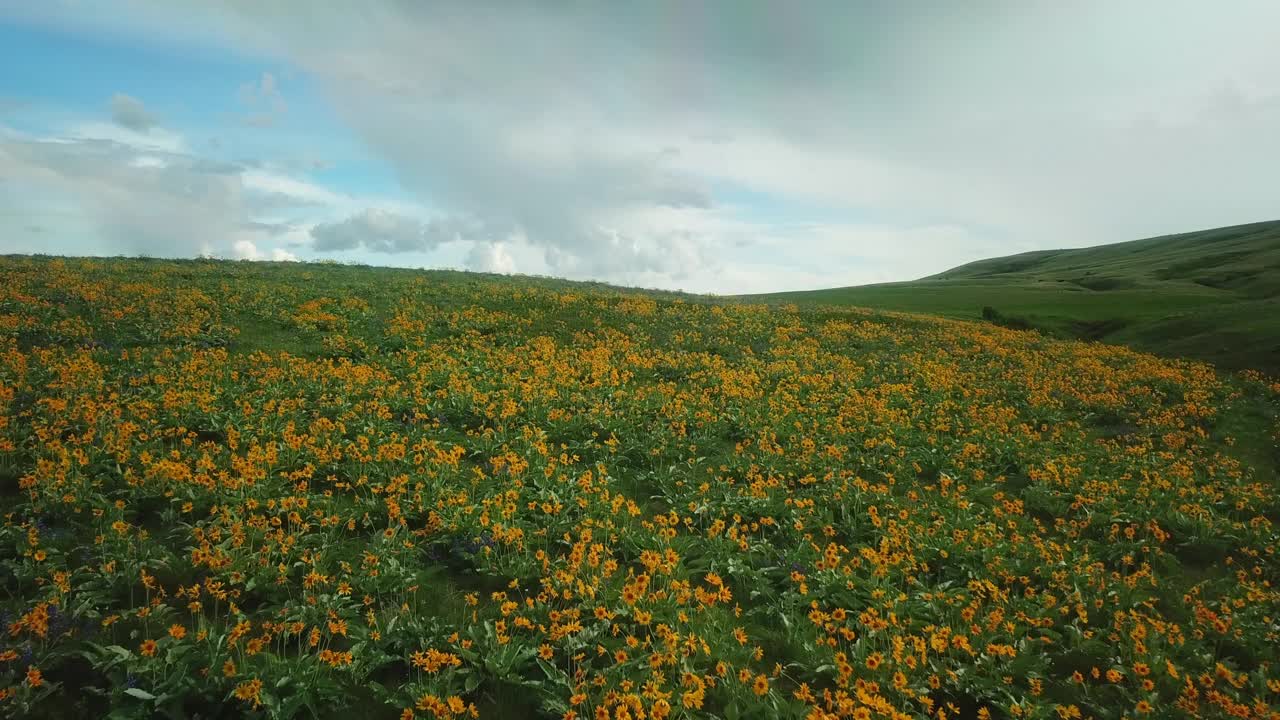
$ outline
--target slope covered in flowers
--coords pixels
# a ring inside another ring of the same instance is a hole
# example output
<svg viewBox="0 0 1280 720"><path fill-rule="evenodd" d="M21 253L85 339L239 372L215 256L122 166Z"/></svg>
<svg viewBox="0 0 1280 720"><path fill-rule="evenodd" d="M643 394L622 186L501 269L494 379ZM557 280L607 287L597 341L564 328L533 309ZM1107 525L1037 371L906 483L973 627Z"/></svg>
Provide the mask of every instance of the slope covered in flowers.
<svg viewBox="0 0 1280 720"><path fill-rule="evenodd" d="M1221 376L1205 365L1164 360L1113 347L1059 342L998 327L854 310L748 306L517 279L320 266L0 258L0 613L0 714L7 716L236 717L248 713L289 716L672 718L679 717L1280 717L1280 530L1273 465L1280 386L1258 375ZM1257 433L1249 453L1229 435L1241 426Z"/></svg>

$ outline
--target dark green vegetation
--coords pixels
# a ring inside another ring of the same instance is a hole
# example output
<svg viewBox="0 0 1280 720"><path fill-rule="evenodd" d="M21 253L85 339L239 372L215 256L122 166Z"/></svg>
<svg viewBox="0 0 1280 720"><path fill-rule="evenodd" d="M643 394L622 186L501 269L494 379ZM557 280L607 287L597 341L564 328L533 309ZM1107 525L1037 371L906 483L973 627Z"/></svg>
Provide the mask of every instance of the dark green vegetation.
<svg viewBox="0 0 1280 720"><path fill-rule="evenodd" d="M1016 327L1030 327L1055 336L1116 343L1167 356L1180 356L1208 361L1227 369L1253 368L1280 374L1280 220L1187 233L1081 249L1039 251L971 263L918 281L755 296L749 299L814 304L853 305L970 319L985 319Z"/></svg>

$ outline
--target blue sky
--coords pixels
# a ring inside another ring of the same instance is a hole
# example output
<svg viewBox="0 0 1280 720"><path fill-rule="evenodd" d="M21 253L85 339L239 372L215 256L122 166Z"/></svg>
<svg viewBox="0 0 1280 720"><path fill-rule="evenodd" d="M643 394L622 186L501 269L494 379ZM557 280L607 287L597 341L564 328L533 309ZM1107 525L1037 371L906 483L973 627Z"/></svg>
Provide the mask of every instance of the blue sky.
<svg viewBox="0 0 1280 720"><path fill-rule="evenodd" d="M359 139L339 122L311 76L286 63L225 48L191 46L56 26L14 21L0 24L0 46L12 60L0 68L0 85L8 99L20 104L5 114L6 125L30 134L55 132L89 122L110 121L109 99L119 93L140 99L164 127L180 130L187 144L202 155L230 162L275 164L302 170L348 192L403 197L389 167L362 147ZM269 105L259 97L246 101L245 86L261 87L263 75L270 75L285 105L268 126L249 126L253 115L270 113Z"/></svg>
<svg viewBox="0 0 1280 720"><path fill-rule="evenodd" d="M349 260L376 264L533 273L728 294L912 279L981 257L1048 247L1081 246L1280 216L1271 176L1280 159L1280 52L1266 30L1280 24L1280 6L1258 0L1220 3L1083 1L1066 7L985 1L962 13L941 2L905 10L836 2L802 2L783 18L767 4L709 2L491 9L480 3L373 2L357 6L229 1L188 7L149 0L0 2L0 252Z"/></svg>

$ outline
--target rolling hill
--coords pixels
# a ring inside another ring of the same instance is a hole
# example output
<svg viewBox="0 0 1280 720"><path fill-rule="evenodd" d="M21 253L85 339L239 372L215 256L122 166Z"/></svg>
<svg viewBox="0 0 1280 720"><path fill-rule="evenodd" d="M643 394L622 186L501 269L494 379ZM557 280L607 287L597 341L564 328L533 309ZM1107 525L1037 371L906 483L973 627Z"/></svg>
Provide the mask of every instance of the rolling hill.
<svg viewBox="0 0 1280 720"><path fill-rule="evenodd" d="M1121 344L1167 356L1180 356L1208 361L1227 369L1255 368L1274 374L1280 373L1280 220L1144 239L1090 248L1038 251L974 262L917 281L749 296L751 300L859 306L992 321L1011 326L1033 328L1052 335Z"/></svg>

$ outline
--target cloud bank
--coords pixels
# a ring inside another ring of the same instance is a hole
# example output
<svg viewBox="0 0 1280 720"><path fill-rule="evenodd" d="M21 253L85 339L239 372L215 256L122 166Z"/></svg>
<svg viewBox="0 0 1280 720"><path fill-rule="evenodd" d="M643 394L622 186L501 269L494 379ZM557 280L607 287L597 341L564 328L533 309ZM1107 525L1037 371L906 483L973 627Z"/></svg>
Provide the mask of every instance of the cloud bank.
<svg viewBox="0 0 1280 720"><path fill-rule="evenodd" d="M817 207L828 231L858 244L861 228L897 228L901 242L937 226L969 244L915 263L917 275L986 252L1061 244L1080 245L1271 217L1280 212L1266 181L1280 156L1275 128L1280 120L1280 53L1265 28L1280 26L1280 5L1257 1L1208 6L1188 2L1039 4L987 2L963 9L937 2L911 8L847 3L760 4L663 2L632 5L510 7L472 3L379 3L358 10L300 14L287 4L232 3L222 22L240 41L286 57L322 81L343 117L414 192L449 211L520 229L556 272L614 275L629 267L671 276L735 262L705 225L725 216L717 189L766 195L770 209L753 219L761 236L776 236L784 224L808 218L792 206ZM778 265L790 265L827 246L774 245ZM690 210L681 223L662 211L672 206Z"/></svg>
<svg viewBox="0 0 1280 720"><path fill-rule="evenodd" d="M131 5L146 24L291 67L314 83L338 118L414 200L411 207L352 199L350 193L277 173L265 178L243 170L227 190L219 174L174 160L128 177L153 193L175 192L147 184L148 173L192 173L198 190L242 224L246 196L256 209L317 207L291 239L309 252L415 264L446 256L469 266L724 292L815 287L920 277L980 257L1046 247L1086 245L1280 216L1270 182L1280 154L1280 50L1270 30L1280 25L1280 5L1262 0L1133 2L923 4L682 2L516 5L482 2L374 2L315 11L308 3L233 1L201 11L199 27L178 17L168 4L141 0ZM239 103L263 127L297 117L280 93L281 79L268 71L241 89ZM111 101L115 130L153 137L159 131L140 101ZM122 20L101 32L129 34Z"/></svg>
<svg viewBox="0 0 1280 720"><path fill-rule="evenodd" d="M258 251L256 247L287 234L289 228L256 222L254 218L276 207L305 204L308 194L295 188L302 197L266 192L253 171L234 163L220 162L181 151L182 138L152 124L143 132L136 126L118 132L92 125L82 126L71 135L34 137L0 126L0 177L12 181L0 183L0 215L40 217L42 233L17 249L103 255L130 254L169 257L222 256L255 259L265 258L294 259L283 247ZM53 234L80 242L73 247L46 247ZM141 108L141 102L124 103L132 112ZM158 144L149 141L154 133L163 138Z"/></svg>
<svg viewBox="0 0 1280 720"><path fill-rule="evenodd" d="M310 229L314 249L321 252L352 250L362 248L374 253L393 254L431 251L446 242L488 242L495 231L476 222L455 218L439 218L426 222L388 210L370 208L337 222L321 223Z"/></svg>

